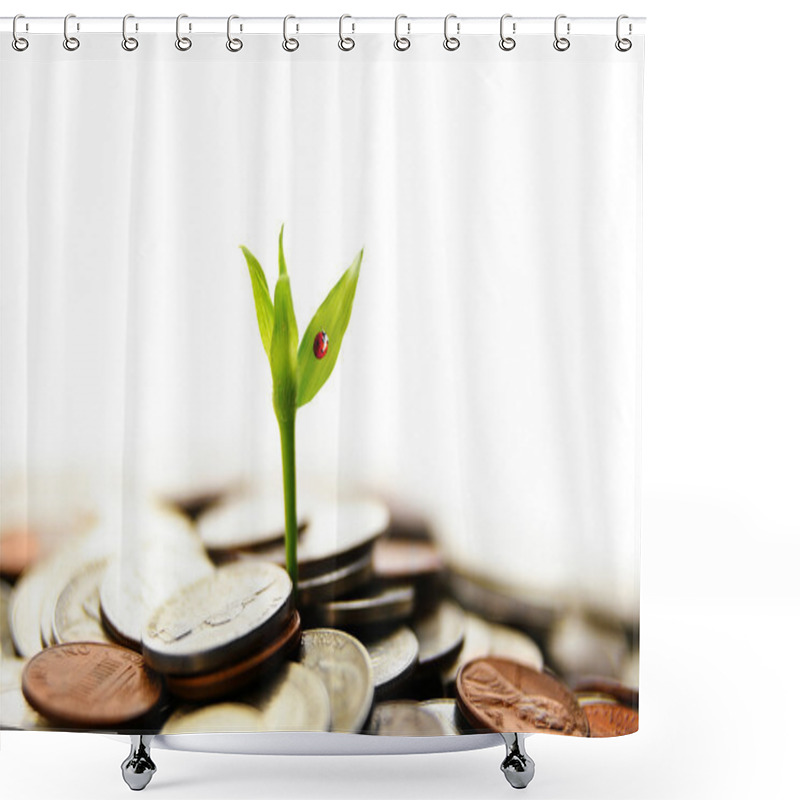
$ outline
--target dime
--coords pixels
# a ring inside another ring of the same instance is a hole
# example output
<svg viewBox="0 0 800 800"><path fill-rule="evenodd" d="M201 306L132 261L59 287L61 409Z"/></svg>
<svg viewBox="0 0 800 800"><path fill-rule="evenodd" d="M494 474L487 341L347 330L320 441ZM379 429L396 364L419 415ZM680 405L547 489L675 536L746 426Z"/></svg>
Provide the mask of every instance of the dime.
<svg viewBox="0 0 800 800"><path fill-rule="evenodd" d="M638 689L632 688L608 678L588 677L577 681L571 686L576 693L595 693L607 696L624 705L634 709L638 708L639 700L639 694Z"/></svg>
<svg viewBox="0 0 800 800"><path fill-rule="evenodd" d="M183 675L211 671L251 653L259 644L272 639L286 624L293 609L291 580L283 568L267 562L240 562L227 565L176 592L152 613L143 634L143 653L148 664L161 672Z"/></svg>
<svg viewBox="0 0 800 800"><path fill-rule="evenodd" d="M606 703L592 703L583 706L583 710L588 720L590 736L594 738L600 738L627 735L638 731L638 711L620 704Z"/></svg>
<svg viewBox="0 0 800 800"><path fill-rule="evenodd" d="M0 574L16 579L25 569L36 561L40 553L39 540L34 530L24 527L5 528L0 535Z"/></svg>
<svg viewBox="0 0 800 800"><path fill-rule="evenodd" d="M16 655L9 621L11 605L12 587L4 581L0 581L0 656L9 657Z"/></svg>
<svg viewBox="0 0 800 800"><path fill-rule="evenodd" d="M140 649L143 629L153 612L169 597L183 587L214 573L214 567L189 523L175 512L131 509L125 517L121 548L108 565L100 589L101 612L104 625L118 641L134 649Z"/></svg>
<svg viewBox="0 0 800 800"><path fill-rule="evenodd" d="M278 486L274 492L238 497L208 510L201 516L197 524L197 529L204 545L210 551L221 551L260 547L284 540L285 522L283 499ZM308 511L300 504L298 510L298 526L303 529L308 521ZM302 495L297 502L302 503Z"/></svg>
<svg viewBox="0 0 800 800"><path fill-rule="evenodd" d="M298 538L298 565L300 578L305 579L331 572L339 567L357 560L370 551L376 539L385 532L389 522L389 514L386 505L376 500L362 500L323 505L310 517L308 525ZM285 563L285 550L282 544L263 550L264 555L277 563Z"/></svg>
<svg viewBox="0 0 800 800"><path fill-rule="evenodd" d="M22 692L32 707L49 720L81 728L100 728L123 725L144 715L157 705L163 687L160 677L145 666L141 655L116 645L86 642L53 646L34 656L27 665L22 676Z"/></svg>
<svg viewBox="0 0 800 800"><path fill-rule="evenodd" d="M431 576L438 576L444 568L444 563L437 547L431 542L418 539L390 538L384 537L376 542L374 550L374 566L376 577L385 582L408 582Z"/></svg>
<svg viewBox="0 0 800 800"><path fill-rule="evenodd" d="M374 682L370 657L363 644L347 633L332 629L320 628L304 631L300 645L300 663L316 672L327 689L331 705L331 730L342 732L359 732L363 727L372 706Z"/></svg>
<svg viewBox="0 0 800 800"><path fill-rule="evenodd" d="M377 704L373 709L366 732L370 734L400 736L436 736L447 735L451 732L438 716L426 710L420 703L413 701L396 701Z"/></svg>
<svg viewBox="0 0 800 800"><path fill-rule="evenodd" d="M375 697L384 697L394 691L412 674L416 667L419 653L419 643L413 631L408 626L401 626L390 634L364 643L370 657L373 671Z"/></svg>
<svg viewBox="0 0 800 800"><path fill-rule="evenodd" d="M381 624L385 625L398 623L410 617L414 609L414 589L410 586L388 588L367 596L337 600L317 605L314 609L314 619L320 626L347 628Z"/></svg>
<svg viewBox="0 0 800 800"><path fill-rule="evenodd" d="M263 730L261 713L255 708L244 703L228 702L226 703L217 703L201 707L187 707L178 709L167 719L160 734L216 733L221 732L253 732Z"/></svg>
<svg viewBox="0 0 800 800"><path fill-rule="evenodd" d="M301 634L300 615L294 612L287 626L272 639L267 646L242 660L223 667L217 671L191 675L166 675L165 679L167 686L171 693L181 698L194 701L214 699L228 695L252 683L282 661L286 655L297 647Z"/></svg>
<svg viewBox="0 0 800 800"><path fill-rule="evenodd" d="M446 685L452 684L455 680L459 669L466 663L475 658L491 655L492 631L491 625L473 613L464 613L464 638L463 645L455 661L442 672L442 679Z"/></svg>
<svg viewBox="0 0 800 800"><path fill-rule="evenodd" d="M60 594L54 611L52 628L55 642L60 643L81 641L108 642L112 641L102 624L100 612L100 601L99 597L100 585L109 559L103 558L87 564L74 576Z"/></svg>
<svg viewBox="0 0 800 800"><path fill-rule="evenodd" d="M446 735L457 735L461 733L459 722L460 714L456 701L449 698L435 698L419 703L424 710L438 718L440 722L446 730Z"/></svg>
<svg viewBox="0 0 800 800"><path fill-rule="evenodd" d="M473 659L461 668L456 681L456 691L459 708L469 723L477 729L498 732L532 732L539 731L578 736L588 736L588 720L573 694L557 679L523 664L497 657Z"/></svg>
<svg viewBox="0 0 800 800"><path fill-rule="evenodd" d="M331 726L331 703L325 684L316 672L297 663L287 661L274 677L248 697L248 701L260 709L262 716L262 730L271 731L329 731Z"/></svg>
<svg viewBox="0 0 800 800"><path fill-rule="evenodd" d="M434 611L413 622L412 627L419 641L419 666L424 669L437 669L446 668L457 656L463 644L466 626L464 611L452 601L441 601Z"/></svg>
<svg viewBox="0 0 800 800"><path fill-rule="evenodd" d="M499 624L491 624L490 629L491 640L489 653L494 656L502 657L526 664L540 671L544 668L544 658L540 649L530 636L517 629Z"/></svg>

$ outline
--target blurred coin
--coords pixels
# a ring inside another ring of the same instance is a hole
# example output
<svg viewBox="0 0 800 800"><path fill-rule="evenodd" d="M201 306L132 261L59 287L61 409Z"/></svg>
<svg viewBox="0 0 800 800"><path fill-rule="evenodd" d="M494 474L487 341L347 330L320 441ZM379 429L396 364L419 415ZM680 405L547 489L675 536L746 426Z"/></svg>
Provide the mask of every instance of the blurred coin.
<svg viewBox="0 0 800 800"><path fill-rule="evenodd" d="M374 545L374 566L376 578L386 582L409 582L426 577L439 575L443 569L443 561L439 550L432 542L416 539L392 538L381 537Z"/></svg>
<svg viewBox="0 0 800 800"><path fill-rule="evenodd" d="M470 724L477 729L498 732L532 732L539 731L587 737L589 729L585 714L569 689L554 677L538 671L527 665L496 657L474 659L462 667L456 681L457 700L461 711Z"/></svg>
<svg viewBox="0 0 800 800"><path fill-rule="evenodd" d="M623 684L630 687L638 688L639 684L639 650L637 645L624 659L619 678Z"/></svg>
<svg viewBox="0 0 800 800"><path fill-rule="evenodd" d="M438 716L424 709L419 702L411 701L394 701L377 704L373 709L366 732L372 734L398 736L437 736L446 735L451 733Z"/></svg>
<svg viewBox="0 0 800 800"><path fill-rule="evenodd" d="M364 642L372 664L375 696L380 697L386 696L397 689L413 672L416 667L419 653L419 643L413 631L408 626L402 626L385 636Z"/></svg>
<svg viewBox="0 0 800 800"><path fill-rule="evenodd" d="M101 621L99 591L105 570L109 562L109 558L102 558L86 564L80 570L70 581L58 597L53 617L53 634L56 643L83 641L102 642L112 642L111 638L103 626Z"/></svg>
<svg viewBox="0 0 800 800"><path fill-rule="evenodd" d="M432 541L433 535L428 519L425 515L394 498L386 499L390 514L390 523L387 532L387 536L405 540Z"/></svg>
<svg viewBox="0 0 800 800"><path fill-rule="evenodd" d="M40 553L39 540L34 530L26 527L4 528L0 535L0 574L13 578L18 577L25 569L36 561Z"/></svg>
<svg viewBox="0 0 800 800"><path fill-rule="evenodd" d="M11 634L10 619L12 588L7 582L0 580L0 655L5 656L15 656L15 651L13 641Z"/></svg>
<svg viewBox="0 0 800 800"><path fill-rule="evenodd" d="M153 612L169 597L183 587L214 573L214 568L196 534L186 520L175 512L135 508L127 511L124 519L120 548L108 565L100 587L100 604L103 623L116 640L129 647L140 650L143 629Z"/></svg>
<svg viewBox="0 0 800 800"><path fill-rule="evenodd" d="M162 684L159 676L146 667L140 654L115 645L86 642L52 646L30 659L22 675L22 688L25 698L33 708L49 720L81 728L97 728L122 725L144 715L156 706L161 696Z"/></svg>
<svg viewBox="0 0 800 800"><path fill-rule="evenodd" d="M271 641L283 629L293 610L291 579L283 568L267 562L241 562L227 565L177 591L152 613L143 634L143 653L148 664L161 672L184 675L213 670L249 655L260 643Z"/></svg>
<svg viewBox="0 0 800 800"><path fill-rule="evenodd" d="M588 720L591 738L601 738L627 735L638 731L638 711L620 704L606 703L594 703L583 706L583 710Z"/></svg>
<svg viewBox="0 0 800 800"><path fill-rule="evenodd" d="M603 676L617 678L628 650L626 639L622 629L609 626L601 626L591 621L579 612L571 612L560 617L551 630L547 641L548 650L554 665L561 674L569 678L586 675Z"/></svg>
<svg viewBox="0 0 800 800"><path fill-rule="evenodd" d="M259 711L252 706L236 702L227 702L198 707L187 707L176 709L163 726L161 734L215 733L222 732L253 732L263 730L262 717Z"/></svg>
<svg viewBox="0 0 800 800"><path fill-rule="evenodd" d="M334 599L361 588L370 582L373 572L372 552L368 552L357 560L327 573L304 579L299 579L297 597L298 603L303 606L307 606Z"/></svg>
<svg viewBox="0 0 800 800"><path fill-rule="evenodd" d="M295 611L284 629L275 634L266 647L248 656L242 660L223 666L220 670L192 675L165 675L166 684L171 693L183 699L195 701L216 699L230 694L252 684L270 670L281 664L287 655L297 647L301 634L300 615Z"/></svg>
<svg viewBox="0 0 800 800"><path fill-rule="evenodd" d="M353 563L371 550L375 540L386 531L389 520L388 509L381 501L366 500L346 501L319 505L310 518L307 526L298 539L298 566L301 580L331 572L344 565ZM285 548L280 544L263 550L264 555L277 563L285 564Z"/></svg>
<svg viewBox="0 0 800 800"><path fill-rule="evenodd" d="M457 656L463 644L466 627L464 611L452 601L441 601L435 610L412 623L412 628L419 642L419 666L424 669L443 669L450 665Z"/></svg>
<svg viewBox="0 0 800 800"><path fill-rule="evenodd" d="M419 703L422 709L437 717L442 725L445 729L447 735L457 735L461 733L459 722L460 713L455 700L448 698L436 698Z"/></svg>
<svg viewBox="0 0 800 800"><path fill-rule="evenodd" d="M0 728L16 730L47 730L52 728L51 724L28 703L24 696L20 685L6 689L0 692Z"/></svg>
<svg viewBox="0 0 800 800"><path fill-rule="evenodd" d="M490 627L491 642L490 647L490 655L502 657L526 664L540 671L544 668L544 658L540 649L530 636L519 630L508 626L493 623Z"/></svg>
<svg viewBox="0 0 800 800"><path fill-rule="evenodd" d="M162 496L163 501L167 506L176 510L194 522L205 513L223 501L230 489L215 487L174 493L168 493Z"/></svg>
<svg viewBox="0 0 800 800"><path fill-rule="evenodd" d="M21 686L21 675L28 660L2 654L0 661L0 691L15 688L19 689ZM2 713L2 709L0 709L0 717Z"/></svg>
<svg viewBox="0 0 800 800"><path fill-rule="evenodd" d="M313 608L313 617L316 623L322 626L342 628L349 628L381 624L385 625L396 624L409 618L414 610L414 589L409 586L384 589L364 597L348 598L319 604Z"/></svg>
<svg viewBox="0 0 800 800"><path fill-rule="evenodd" d="M275 675L246 698L260 710L262 715L262 730L271 731L329 731L331 724L331 704L325 684L316 672L297 663L287 661Z"/></svg>
<svg viewBox="0 0 800 800"><path fill-rule="evenodd" d="M639 690L626 686L618 681L605 678L588 677L575 681L572 685L573 691L577 693L595 693L608 696L620 703L632 708L638 708L639 698Z"/></svg>
<svg viewBox="0 0 800 800"><path fill-rule="evenodd" d="M300 663L317 673L327 689L331 705L331 730L342 732L359 732L363 727L372 706L374 682L370 657L362 643L347 633L331 629L320 628L304 631L300 645Z"/></svg>
<svg viewBox="0 0 800 800"><path fill-rule="evenodd" d="M457 673L462 665L475 658L491 655L492 631L491 625L473 613L464 613L464 641L456 659L442 673L442 679L445 685L451 684L455 681Z"/></svg>
<svg viewBox="0 0 800 800"><path fill-rule="evenodd" d="M203 543L209 551L230 550L259 547L273 543L283 541L285 528L284 504L280 486L275 486L273 492L263 492L253 495L235 497L206 511L200 518L197 524L197 529ZM308 521L308 512L302 504L304 496L299 496L297 518L300 529L304 528Z"/></svg>

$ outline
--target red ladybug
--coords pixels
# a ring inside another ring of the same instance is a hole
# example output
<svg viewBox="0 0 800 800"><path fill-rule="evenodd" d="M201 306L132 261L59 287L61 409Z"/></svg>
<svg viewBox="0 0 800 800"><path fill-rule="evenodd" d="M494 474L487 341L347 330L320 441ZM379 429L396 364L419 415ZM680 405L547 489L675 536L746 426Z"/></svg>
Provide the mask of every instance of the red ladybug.
<svg viewBox="0 0 800 800"><path fill-rule="evenodd" d="M321 359L325 356L328 350L328 336L323 329L316 334L313 344L313 351L316 358Z"/></svg>

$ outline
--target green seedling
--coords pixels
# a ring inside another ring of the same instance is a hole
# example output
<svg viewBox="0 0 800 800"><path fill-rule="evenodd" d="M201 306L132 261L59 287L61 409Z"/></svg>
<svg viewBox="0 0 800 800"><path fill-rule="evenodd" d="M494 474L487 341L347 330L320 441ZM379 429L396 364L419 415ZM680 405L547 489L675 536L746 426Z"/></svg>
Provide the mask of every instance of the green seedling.
<svg viewBox="0 0 800 800"><path fill-rule="evenodd" d="M266 278L258 261L245 245L241 247L250 273L260 336L271 367L273 390L273 405L280 431L284 497L286 566L296 593L298 584L296 467L295 448L295 422L297 409L311 401L333 372L350 318L363 255L363 248L327 296L312 318L298 347L298 331L283 247L283 227L281 227L278 250L279 275L273 300L270 295Z"/></svg>

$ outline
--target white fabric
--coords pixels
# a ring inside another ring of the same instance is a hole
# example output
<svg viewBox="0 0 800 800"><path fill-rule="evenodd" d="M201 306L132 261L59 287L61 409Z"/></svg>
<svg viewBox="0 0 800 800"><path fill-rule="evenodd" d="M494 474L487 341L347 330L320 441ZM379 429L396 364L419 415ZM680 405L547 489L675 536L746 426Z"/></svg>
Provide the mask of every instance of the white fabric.
<svg viewBox="0 0 800 800"><path fill-rule="evenodd" d="M280 455L268 364L258 333L249 278L238 244L246 244L261 261L272 289L277 275L277 235L282 222L300 336L317 306L361 247L366 249L351 322L333 378L297 417L299 492L322 480L344 492L356 485L387 493L431 516L452 560L533 596L574 598L635 618L638 614L638 431L642 40L628 54L615 51L613 36L574 36L569 52L557 53L549 36L519 37L515 51L501 52L495 36L464 36L459 51L446 53L438 36L416 37L410 50L399 54L386 35L360 35L354 51L342 54L332 36L305 36L297 53L285 53L274 36L250 37L241 53L228 53L222 36L197 36L190 51L178 53L171 34L148 34L134 53L123 52L117 35L93 34L68 54L57 35L40 35L22 55L3 42L1 68L0 478L7 503L10 483L55 470L153 492L280 470Z"/></svg>

